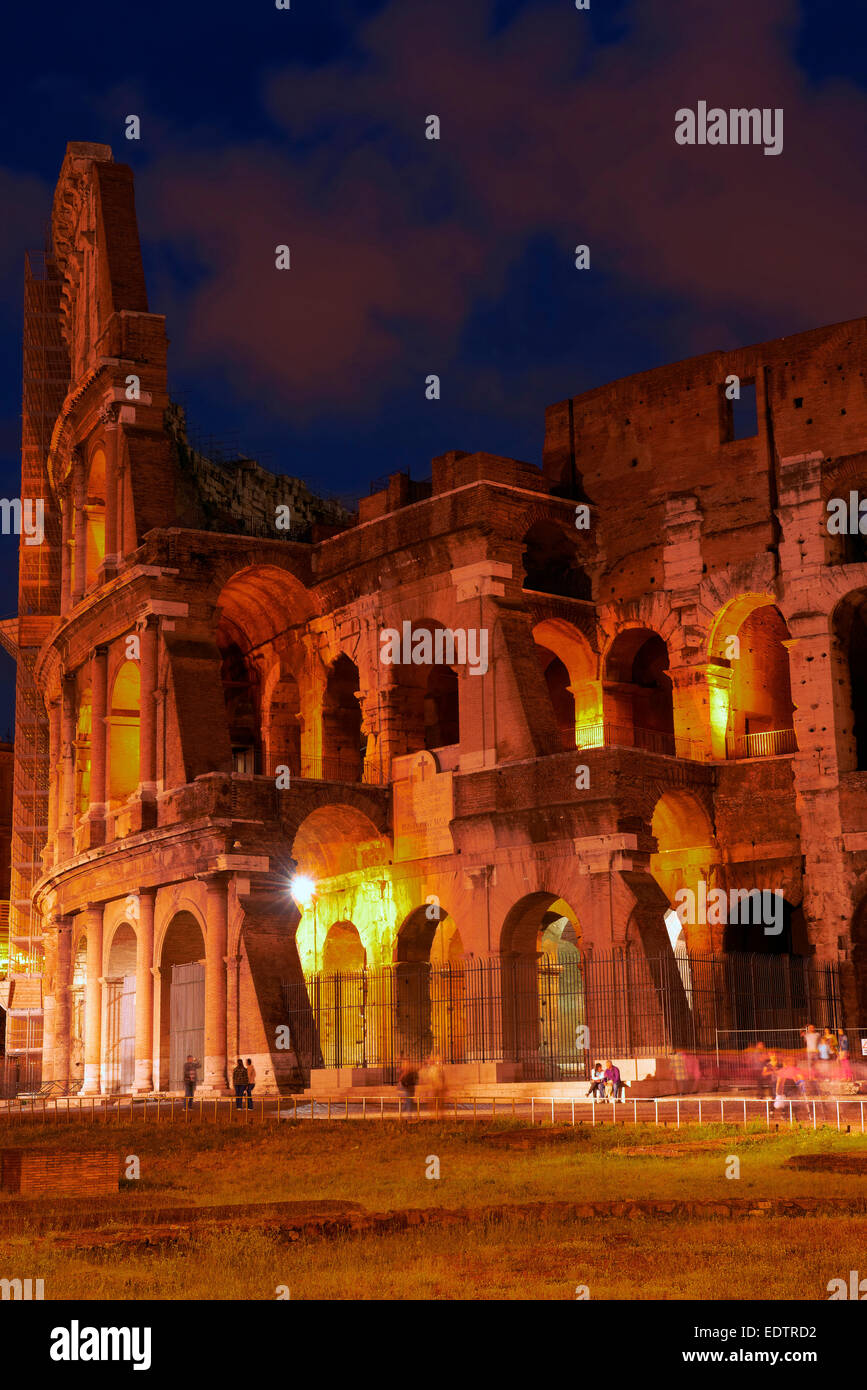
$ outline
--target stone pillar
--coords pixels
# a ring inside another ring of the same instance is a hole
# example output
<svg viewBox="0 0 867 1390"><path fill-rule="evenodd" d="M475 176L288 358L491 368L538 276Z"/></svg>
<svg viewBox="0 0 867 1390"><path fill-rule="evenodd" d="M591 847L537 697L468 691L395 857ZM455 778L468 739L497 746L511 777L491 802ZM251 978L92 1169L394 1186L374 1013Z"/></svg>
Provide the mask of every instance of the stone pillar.
<svg viewBox="0 0 867 1390"><path fill-rule="evenodd" d="M49 776L48 799L48 829L46 845L42 856L45 869L50 869L58 859L57 833L58 829L60 792L61 700L57 698L48 701L49 731Z"/></svg>
<svg viewBox="0 0 867 1390"><path fill-rule="evenodd" d="M76 605L84 595L86 570L86 532L87 522L84 468L84 462L80 453L76 453L73 471L72 493L74 516L74 531L72 565L72 591L71 598L72 606Z"/></svg>
<svg viewBox="0 0 867 1390"><path fill-rule="evenodd" d="M102 1003L103 905L89 905L82 914L87 938L86 959L85 1023L85 1051L84 1082L81 1094L96 1095L101 1093L102 1029Z"/></svg>
<svg viewBox="0 0 867 1390"><path fill-rule="evenodd" d="M138 1094L153 1091L154 987L154 973L153 969L155 889L140 889L138 893L138 909L136 967L135 1039L135 1067L134 1092Z"/></svg>
<svg viewBox="0 0 867 1390"><path fill-rule="evenodd" d="M105 552L101 572L101 579L108 579L115 573L117 566L118 536L117 481L118 470L117 465L120 442L120 433L118 425L119 407L113 404L106 407L101 416L104 424L106 468L105 473Z"/></svg>
<svg viewBox="0 0 867 1390"><path fill-rule="evenodd" d="M43 949L44 953L42 982L43 994L43 1022L42 1067L41 1077L43 1084L55 1080L56 1018L56 999L58 964L58 946L56 925L50 920L43 933Z"/></svg>
<svg viewBox="0 0 867 1390"><path fill-rule="evenodd" d="M57 927L57 969L55 1003L54 1079L64 1088L68 1086L70 1077L71 1011L72 929L68 920L59 919Z"/></svg>
<svg viewBox="0 0 867 1390"><path fill-rule="evenodd" d="M156 707L155 700L157 680L158 646L158 635L157 618L150 614L140 631L140 752L139 793L142 799L153 800L156 794Z"/></svg>
<svg viewBox="0 0 867 1390"><path fill-rule="evenodd" d="M61 615L65 615L71 607L72 571L71 538L71 514L72 504L70 492L68 488L61 500L62 529L61 534L61 594L60 609Z"/></svg>
<svg viewBox="0 0 867 1390"><path fill-rule="evenodd" d="M228 1091L227 1078L227 974L228 920L227 879L222 875L216 874L206 877L207 897L207 919L205 1001L204 1089L211 1094L223 1094Z"/></svg>
<svg viewBox="0 0 867 1390"><path fill-rule="evenodd" d="M73 854L74 797L75 791L75 683L72 675L65 675L62 680L61 690L59 803L58 822L58 854L56 862L62 862Z"/></svg>

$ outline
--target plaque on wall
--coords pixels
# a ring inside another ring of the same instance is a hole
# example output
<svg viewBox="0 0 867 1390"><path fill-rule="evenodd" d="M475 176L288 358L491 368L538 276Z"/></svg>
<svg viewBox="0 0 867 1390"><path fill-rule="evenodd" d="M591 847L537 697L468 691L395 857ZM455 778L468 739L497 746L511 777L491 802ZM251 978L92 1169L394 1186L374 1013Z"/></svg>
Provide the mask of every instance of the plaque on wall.
<svg viewBox="0 0 867 1390"><path fill-rule="evenodd" d="M429 752L419 752L412 757L408 778L393 783L394 855L397 862L453 853L454 846L449 826L454 813L452 772L438 772L435 758Z"/></svg>

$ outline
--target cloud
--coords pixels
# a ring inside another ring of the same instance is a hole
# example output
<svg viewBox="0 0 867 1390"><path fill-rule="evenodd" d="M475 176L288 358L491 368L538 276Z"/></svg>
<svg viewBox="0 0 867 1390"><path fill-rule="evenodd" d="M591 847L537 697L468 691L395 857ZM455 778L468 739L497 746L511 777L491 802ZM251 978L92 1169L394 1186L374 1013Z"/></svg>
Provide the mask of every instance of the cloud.
<svg viewBox="0 0 867 1390"><path fill-rule="evenodd" d="M459 358L462 329L478 304L495 302L532 237L553 237L570 269L573 245L591 244L593 272L608 276L616 297L666 296L693 306L685 353L737 340L748 324L762 337L854 316L863 309L867 284L862 246L865 194L861 162L867 112L865 94L844 81L810 86L792 55L800 9L794 0L737 0L724 6L696 6L693 0L633 6L629 30L618 43L594 48L585 16L560 2L533 5L493 36L489 4L477 0L449 7L430 0L394 0L358 32L357 55L313 69L292 67L270 74L262 96L280 137L216 150L183 139L144 176L150 236L182 250L197 271L191 279L171 282L170 326L187 363L222 373L230 389L250 399L268 392L273 407L297 417L336 409L371 410L398 384ZM782 155L769 159L760 148L687 148L674 144L674 112L701 99L721 106L783 107L785 142ZM275 246L291 246L292 270L274 269ZM423 139L428 114L441 117L442 140ZM706 341L710 324L722 339Z"/></svg>

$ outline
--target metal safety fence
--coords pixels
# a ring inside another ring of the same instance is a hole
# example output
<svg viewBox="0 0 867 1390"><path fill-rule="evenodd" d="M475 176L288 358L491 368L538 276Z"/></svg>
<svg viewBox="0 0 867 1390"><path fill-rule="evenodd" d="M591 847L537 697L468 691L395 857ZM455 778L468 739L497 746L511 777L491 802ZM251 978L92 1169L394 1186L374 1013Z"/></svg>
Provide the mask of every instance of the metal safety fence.
<svg viewBox="0 0 867 1390"><path fill-rule="evenodd" d="M807 1023L836 1029L842 1021L838 975L835 965L789 955L676 953L651 958L638 951L583 953L572 947L550 955L477 958L447 965L407 962L368 970L322 973L283 983L283 996L291 1041L303 1079L319 1068L375 1069L381 1082L393 1083L404 1060L419 1063L434 1055L446 1064L496 1061L516 1064L521 1080L562 1080L586 1078L595 1059L715 1052L720 1030L748 1030L759 1038L763 1030L803 1028Z"/></svg>

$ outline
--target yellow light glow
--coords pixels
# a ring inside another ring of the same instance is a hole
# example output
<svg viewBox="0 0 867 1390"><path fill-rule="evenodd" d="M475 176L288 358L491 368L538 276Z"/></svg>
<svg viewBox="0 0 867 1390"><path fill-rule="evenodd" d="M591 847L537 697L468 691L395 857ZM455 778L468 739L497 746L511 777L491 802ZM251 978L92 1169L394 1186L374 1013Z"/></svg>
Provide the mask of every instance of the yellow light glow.
<svg viewBox="0 0 867 1390"><path fill-rule="evenodd" d="M316 885L312 879L304 875L297 875L292 878L290 885L291 894L298 905L302 907L309 906L315 895Z"/></svg>

